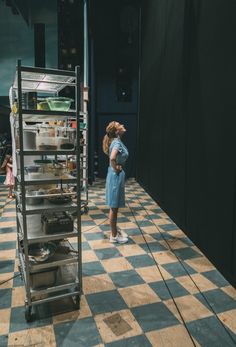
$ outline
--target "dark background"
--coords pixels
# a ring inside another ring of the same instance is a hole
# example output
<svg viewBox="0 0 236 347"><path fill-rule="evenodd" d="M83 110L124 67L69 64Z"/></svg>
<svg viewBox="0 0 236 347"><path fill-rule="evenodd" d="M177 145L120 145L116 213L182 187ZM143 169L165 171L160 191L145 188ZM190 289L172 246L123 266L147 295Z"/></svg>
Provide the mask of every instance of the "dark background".
<svg viewBox="0 0 236 347"><path fill-rule="evenodd" d="M137 179L150 194L176 223L205 254L232 284L236 285L236 248L235 227L236 205L235 201L236 193L235 156L236 100L235 95L236 65L236 23L235 19L236 1L209 0L205 1L197 0L148 0L143 2L142 11L141 87L138 144Z"/></svg>
<svg viewBox="0 0 236 347"><path fill-rule="evenodd" d="M91 66L91 82L92 94L90 106L91 108L91 123L94 128L90 138L94 143L94 149L98 156L98 177L104 178L107 173L108 159L102 151L102 140L105 133L105 129L109 122L115 120L125 125L127 132L123 140L129 149L130 155L130 159L127 163L126 172L127 177L134 177L135 173L137 130L138 98L139 58L139 1L127 0L118 0L114 1L106 0L101 0L97 1L90 1L90 56L92 57ZM126 94L122 98L122 93Z"/></svg>

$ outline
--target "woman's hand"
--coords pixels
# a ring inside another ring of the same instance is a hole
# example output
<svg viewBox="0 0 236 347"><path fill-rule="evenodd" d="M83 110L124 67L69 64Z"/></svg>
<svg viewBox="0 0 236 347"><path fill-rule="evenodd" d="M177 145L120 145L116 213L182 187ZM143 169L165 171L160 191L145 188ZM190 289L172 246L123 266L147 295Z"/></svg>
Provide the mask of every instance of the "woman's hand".
<svg viewBox="0 0 236 347"><path fill-rule="evenodd" d="M122 170L122 166L117 164L115 170L117 175L119 175Z"/></svg>
<svg viewBox="0 0 236 347"><path fill-rule="evenodd" d="M113 149L110 156L110 163L113 169L118 176L122 170L122 166L116 163L116 159L117 157L118 151L117 149Z"/></svg>

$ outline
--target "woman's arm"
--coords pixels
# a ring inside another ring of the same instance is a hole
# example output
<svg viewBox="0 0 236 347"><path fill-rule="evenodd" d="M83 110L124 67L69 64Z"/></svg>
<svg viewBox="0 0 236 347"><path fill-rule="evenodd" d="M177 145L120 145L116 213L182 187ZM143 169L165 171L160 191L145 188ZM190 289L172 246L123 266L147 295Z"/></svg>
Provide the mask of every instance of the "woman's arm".
<svg viewBox="0 0 236 347"><path fill-rule="evenodd" d="M13 166L12 164L8 163L7 162L7 166L10 168L14 167Z"/></svg>
<svg viewBox="0 0 236 347"><path fill-rule="evenodd" d="M121 165L117 165L116 160L116 156L117 158L118 151L117 149L113 149L110 156L110 163L115 172L118 174L122 171L122 169Z"/></svg>

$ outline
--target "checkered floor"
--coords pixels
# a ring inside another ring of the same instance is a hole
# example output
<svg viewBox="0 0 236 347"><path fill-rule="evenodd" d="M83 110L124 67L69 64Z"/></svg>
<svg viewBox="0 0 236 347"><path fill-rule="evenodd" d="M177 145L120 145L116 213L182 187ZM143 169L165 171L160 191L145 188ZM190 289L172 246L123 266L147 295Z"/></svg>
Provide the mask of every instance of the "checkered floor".
<svg viewBox="0 0 236 347"><path fill-rule="evenodd" d="M202 346L211 347L236 346L236 291L150 197L134 180L128 180L126 187L127 207L120 210L118 225L130 235L130 243L123 245L112 245L106 237L109 227L107 217L108 209L104 201L104 181L99 181L90 188L89 215L83 215L82 223L83 271L83 293L80 311L76 310L69 301L54 302L50 305L39 305L35 313L36 320L26 324L24 317L24 288L20 276L0 285L0 346L37 346L42 347L67 346L95 347L154 346L171 346L175 347ZM16 226L14 201L4 206L7 201L7 192L5 186L0 186L0 283L18 273L18 264L16 246Z"/></svg>

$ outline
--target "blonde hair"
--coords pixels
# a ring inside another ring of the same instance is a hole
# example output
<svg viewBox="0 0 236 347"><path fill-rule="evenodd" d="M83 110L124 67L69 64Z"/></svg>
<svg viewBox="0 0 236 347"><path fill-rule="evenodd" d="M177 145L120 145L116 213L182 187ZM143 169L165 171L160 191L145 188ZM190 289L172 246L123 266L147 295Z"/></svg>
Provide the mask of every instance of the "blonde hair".
<svg viewBox="0 0 236 347"><path fill-rule="evenodd" d="M106 128L106 134L103 139L103 152L107 155L109 155L109 148L113 139L117 137L116 130L117 132L117 122L115 121L111 121Z"/></svg>
<svg viewBox="0 0 236 347"><path fill-rule="evenodd" d="M6 155L3 162L1 166L1 169L6 169L7 164L11 161L9 160L13 157L10 155Z"/></svg>

